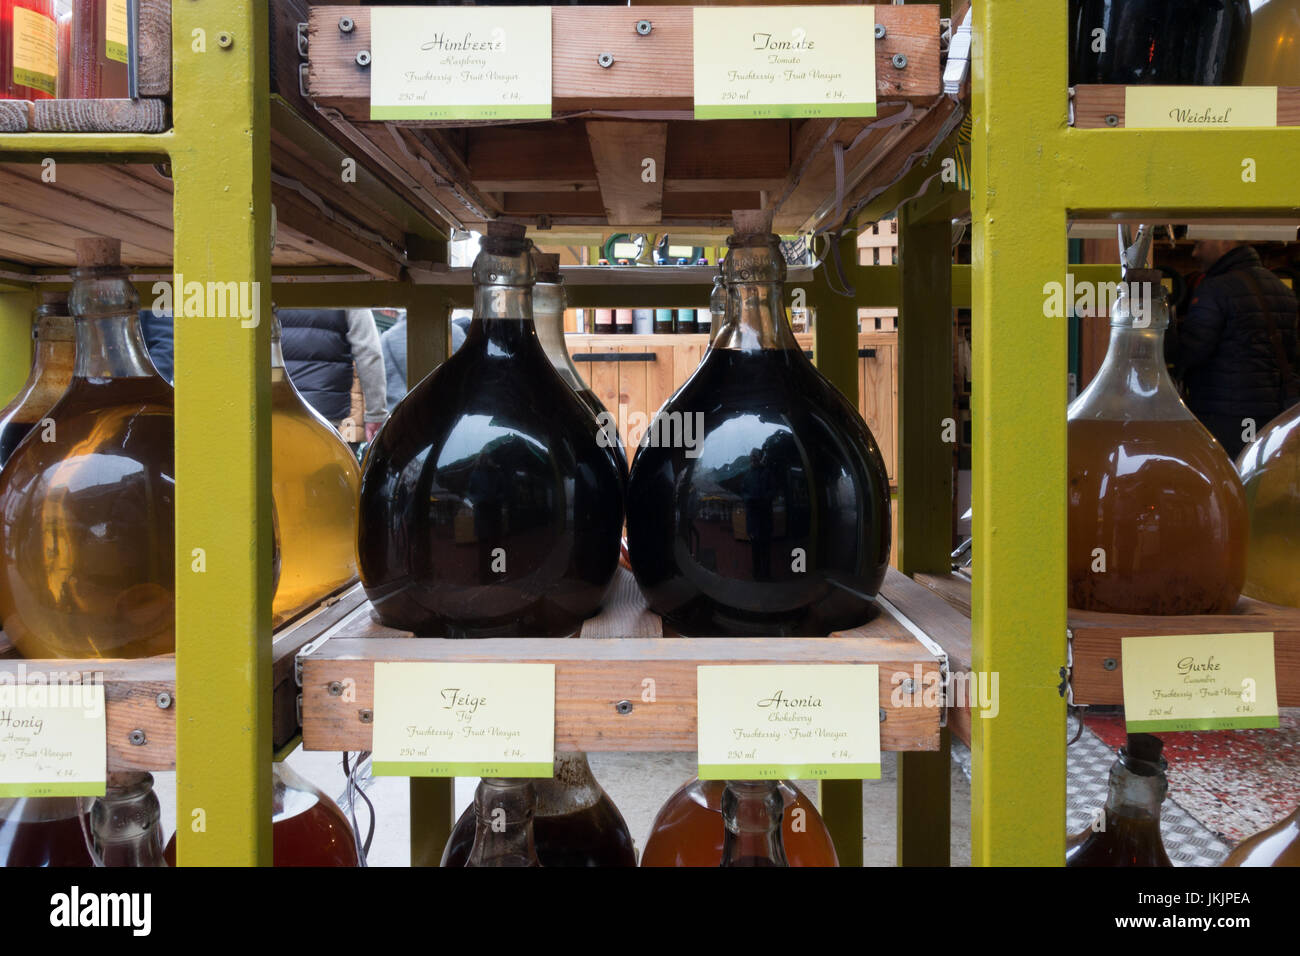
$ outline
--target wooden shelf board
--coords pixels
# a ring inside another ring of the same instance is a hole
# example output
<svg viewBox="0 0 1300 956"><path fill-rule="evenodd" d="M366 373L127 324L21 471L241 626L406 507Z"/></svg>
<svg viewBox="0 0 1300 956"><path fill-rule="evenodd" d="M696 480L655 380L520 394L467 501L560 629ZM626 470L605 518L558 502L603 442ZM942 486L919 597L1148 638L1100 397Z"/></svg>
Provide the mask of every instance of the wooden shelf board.
<svg viewBox="0 0 1300 956"><path fill-rule="evenodd" d="M566 287L626 287L695 286L711 288L718 269L717 265L699 266L592 266L572 265L559 268ZM418 284L442 286L472 286L472 269L468 267L450 268L434 268L429 263L426 268L412 267L410 271L413 280ZM812 282L815 270L810 266L789 266L786 285L796 285Z"/></svg>
<svg viewBox="0 0 1300 956"><path fill-rule="evenodd" d="M373 724L361 722L360 711L373 709L373 670L375 662L544 662L556 666L556 747L561 750L604 751L693 751L696 747L696 667L703 665L795 663L868 663L880 666L880 695L886 718L881 725L881 750L935 750L938 744L939 714L938 708L892 706L892 687L920 667L922 673L937 672L940 662L895 619L884 612L866 626L822 638L704 638L656 637L657 619L646 610L633 584L632 593L619 608L606 611L585 625L582 638L528 638L465 640L420 638L376 624L366 603L325 634L323 641L303 657L303 739L306 750L370 750ZM329 695L328 686L333 682L351 681L352 699ZM655 679L656 703L641 703L642 680ZM615 706L623 699L634 702L630 713L619 715ZM607 632L638 635L586 637ZM631 576L624 573L623 594Z"/></svg>

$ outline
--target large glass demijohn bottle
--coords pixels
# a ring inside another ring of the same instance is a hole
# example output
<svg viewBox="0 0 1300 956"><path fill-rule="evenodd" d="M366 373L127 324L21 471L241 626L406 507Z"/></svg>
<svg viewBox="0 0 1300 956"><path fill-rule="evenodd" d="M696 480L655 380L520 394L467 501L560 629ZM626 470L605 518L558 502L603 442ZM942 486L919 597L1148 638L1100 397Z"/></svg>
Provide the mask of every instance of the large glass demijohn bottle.
<svg viewBox="0 0 1300 956"><path fill-rule="evenodd" d="M68 311L66 294L43 293L32 324L34 347L29 377L15 397L0 412L0 467L4 464L23 437L37 425L66 390L73 375L75 360L75 325Z"/></svg>
<svg viewBox="0 0 1300 956"><path fill-rule="evenodd" d="M360 471L357 460L335 429L304 400L290 379L284 362L279 321L273 318L271 346L271 412L272 486L280 548L280 575L273 602L273 625L320 601L356 577L355 547Z"/></svg>
<svg viewBox="0 0 1300 956"><path fill-rule="evenodd" d="M557 254L534 253L537 270L537 280L533 290L534 323L538 339L547 357L566 384L574 391L591 412L601 430L597 433L598 443L609 449L619 469L622 482L626 484L629 466L626 450L618 429L616 419L582 377L571 357L565 341L564 322L566 295Z"/></svg>
<svg viewBox="0 0 1300 956"><path fill-rule="evenodd" d="M427 637L566 636L599 609L617 568L622 520L621 478L613 457L599 442L591 412L556 372L538 340L533 321L534 266L522 225L490 224L473 267L475 287L474 317L462 346L401 400L371 445L362 481L358 552L361 580L381 622Z"/></svg>
<svg viewBox="0 0 1300 956"><path fill-rule="evenodd" d="M1168 790L1167 763L1162 754L1163 742L1150 734L1129 734L1109 772L1107 800L1094 825L1067 838L1066 867L1172 867L1163 844L1160 828L1161 807Z"/></svg>
<svg viewBox="0 0 1300 956"><path fill-rule="evenodd" d="M141 657L174 651L174 545L173 392L148 358L138 323L138 295L119 259L119 241L95 239L77 241L78 265L68 303L76 321L77 349L75 373L65 394L48 413L50 434L21 444L0 472L0 621L13 644L26 657L83 658Z"/></svg>
<svg viewBox="0 0 1300 956"><path fill-rule="evenodd" d="M1300 404L1287 410L1267 424L1258 434L1257 439L1243 449L1236 464L1244 486L1249 519L1249 535L1244 594L1270 603L1300 607L1300 440Z"/></svg>
<svg viewBox="0 0 1300 956"><path fill-rule="evenodd" d="M771 213L738 212L724 267L732 303L725 322L697 370L658 412L635 455L629 487L628 543L631 566L650 606L683 635L819 636L868 621L889 560L891 531L888 479L878 446L856 409L807 359L790 329L782 299L786 269L777 237L771 233Z"/></svg>

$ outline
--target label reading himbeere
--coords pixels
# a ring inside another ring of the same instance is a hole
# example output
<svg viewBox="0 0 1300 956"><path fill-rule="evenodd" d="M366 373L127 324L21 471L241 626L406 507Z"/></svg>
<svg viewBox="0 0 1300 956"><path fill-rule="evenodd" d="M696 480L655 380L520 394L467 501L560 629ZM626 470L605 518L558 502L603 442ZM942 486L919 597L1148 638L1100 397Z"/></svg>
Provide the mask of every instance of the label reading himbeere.
<svg viewBox="0 0 1300 956"><path fill-rule="evenodd" d="M374 664L373 763L375 775L419 777L469 776L488 777L551 777L553 772L554 738L555 667L551 664L379 663Z"/></svg>

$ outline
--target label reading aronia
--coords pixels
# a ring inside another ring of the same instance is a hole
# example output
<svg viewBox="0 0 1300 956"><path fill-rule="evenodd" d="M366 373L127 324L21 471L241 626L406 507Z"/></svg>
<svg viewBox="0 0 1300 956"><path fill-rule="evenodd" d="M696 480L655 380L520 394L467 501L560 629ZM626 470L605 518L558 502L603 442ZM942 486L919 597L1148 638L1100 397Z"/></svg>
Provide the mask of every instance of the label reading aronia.
<svg viewBox="0 0 1300 956"><path fill-rule="evenodd" d="M873 5L848 6L728 7L694 7L694 114L697 119L742 118L846 117L876 116L876 90Z"/></svg>
<svg viewBox="0 0 1300 956"><path fill-rule="evenodd" d="M732 666L702 666L697 669L698 746L699 778L707 779L876 779L880 777L878 667L874 665L740 665Z"/></svg>
<svg viewBox="0 0 1300 956"><path fill-rule="evenodd" d="M1126 90L1125 116L1124 125L1129 128L1208 128L1277 127L1277 87L1129 86Z"/></svg>
<svg viewBox="0 0 1300 956"><path fill-rule="evenodd" d="M1125 712L1128 732L1156 732L1252 728L1274 728L1279 727L1273 633L1223 634L1126 637L1122 639L1122 666Z"/></svg>
<svg viewBox="0 0 1300 956"><path fill-rule="evenodd" d="M101 796L105 794L106 770L106 726L103 684L98 682L31 682L32 674L22 681L15 681L11 673L0 674L0 797Z"/></svg>
<svg viewBox="0 0 1300 956"><path fill-rule="evenodd" d="M549 119L551 115L551 16L550 7L379 7L371 8L372 51L370 116L372 120L413 119L440 120Z"/></svg>
<svg viewBox="0 0 1300 956"><path fill-rule="evenodd" d="M555 670L552 664L421 663L375 663L374 670L373 765L375 775L419 777L469 776L486 777L551 777L553 772Z"/></svg>

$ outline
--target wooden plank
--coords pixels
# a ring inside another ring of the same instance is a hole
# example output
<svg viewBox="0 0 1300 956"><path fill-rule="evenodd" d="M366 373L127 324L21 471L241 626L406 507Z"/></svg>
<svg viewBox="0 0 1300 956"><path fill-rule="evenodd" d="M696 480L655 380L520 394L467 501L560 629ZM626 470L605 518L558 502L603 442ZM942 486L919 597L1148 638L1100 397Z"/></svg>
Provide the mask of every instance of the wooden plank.
<svg viewBox="0 0 1300 956"><path fill-rule="evenodd" d="M596 173L585 125L574 121L558 121L553 123L471 128L467 132L466 162L474 182L482 189L493 191L500 189L507 191L526 190L525 182L544 181L552 184L545 191L562 188L564 184L596 186Z"/></svg>
<svg viewBox="0 0 1300 956"><path fill-rule="evenodd" d="M675 347L674 352L673 373L674 391L682 385L695 371L698 367L708 346L707 337L701 336L697 340L695 336L684 336L692 341Z"/></svg>
<svg viewBox="0 0 1300 956"><path fill-rule="evenodd" d="M674 380L675 368L675 344L655 346L649 349L655 356L655 361L648 365L646 383L645 410L647 418L647 428L654 415L675 392ZM629 441L628 449L629 465L635 455L636 445Z"/></svg>
<svg viewBox="0 0 1300 956"><path fill-rule="evenodd" d="M167 130L167 103L162 99L144 98L139 100L123 99L47 99L33 102L32 129L36 131L75 132L157 133Z"/></svg>
<svg viewBox="0 0 1300 956"><path fill-rule="evenodd" d="M960 613L969 618L971 611L971 580L966 576L954 573L944 574L919 573L913 576L916 581L930 589Z"/></svg>
<svg viewBox="0 0 1300 956"><path fill-rule="evenodd" d="M389 279L397 279L401 273L401 266L394 253L373 242L362 239L344 225L330 219L304 197L287 189L275 190L274 199L278 221L281 225L298 231L306 237L313 248L321 250L321 257L330 261L342 261L361 268L374 275Z"/></svg>
<svg viewBox="0 0 1300 956"><path fill-rule="evenodd" d="M700 189L687 185L691 183L725 182L765 180L784 180L790 165L793 124L790 120L717 120L708 122L686 121L670 121L666 164L668 188L683 191Z"/></svg>
<svg viewBox="0 0 1300 956"><path fill-rule="evenodd" d="M602 404L617 420L622 432L623 418L620 412L620 368L621 362L604 360L578 362L589 367L588 376L590 387ZM591 352L617 352L629 336L625 335L612 336L620 340L620 344L601 349L592 346Z"/></svg>
<svg viewBox="0 0 1300 956"><path fill-rule="evenodd" d="M1126 86L1114 84L1082 85L1073 88L1074 127L1086 129L1105 128L1121 128L1125 126L1126 112ZM1300 87L1280 87L1277 92L1277 126L1300 126Z"/></svg>
<svg viewBox="0 0 1300 956"><path fill-rule="evenodd" d="M552 71L553 104L556 112L586 110L656 112L691 110L693 103L693 14L687 7L647 6L633 9L614 7L552 7L553 64ZM352 120L369 120L369 70L356 64L356 53L371 50L369 7L314 5L310 13L308 92L318 104L333 107ZM876 21L886 27L886 38L875 43L877 98L923 102L941 94L938 5L876 6ZM653 30L647 37L636 34L635 23L641 19L651 20ZM339 19L350 16L355 26L348 34L339 31ZM599 67L597 56L610 52L615 58L610 68ZM902 53L907 64L902 70L893 66L893 56Z"/></svg>
<svg viewBox="0 0 1300 956"><path fill-rule="evenodd" d="M653 223L661 221L663 209L663 179L668 128L665 122L608 121L590 121L586 127L602 200L610 225Z"/></svg>
<svg viewBox="0 0 1300 956"><path fill-rule="evenodd" d="M32 102L24 100L0 100L0 133L28 132L29 128Z"/></svg>
<svg viewBox="0 0 1300 956"><path fill-rule="evenodd" d="M889 477L892 481L896 473L896 423L897 419L895 385L897 379L895 358L896 348L891 345L875 345L876 356L859 358L863 371L863 392L861 398L863 417L879 444Z"/></svg>
<svg viewBox="0 0 1300 956"><path fill-rule="evenodd" d="M172 51L171 0L138 0L138 35L137 82L138 94L143 97L165 97L171 93L171 55Z"/></svg>
<svg viewBox="0 0 1300 956"><path fill-rule="evenodd" d="M171 656L129 660L72 661L68 660L0 660L0 674L13 683L24 683L39 673L47 683L88 682L99 680L104 684L107 728L107 767L109 771L132 770L165 771L175 769L175 661ZM132 744L131 733L138 730L144 733L143 743ZM168 694L166 710L159 706L159 696L162 692Z"/></svg>
<svg viewBox="0 0 1300 956"><path fill-rule="evenodd" d="M973 672L970 619L952 606L927 587L890 567L880 592L881 596L941 647L947 655L950 683L954 675L962 681ZM960 697L961 707L951 706L948 713L948 726L965 744L970 745L972 695L964 693ZM957 702L955 695L949 694L950 702Z"/></svg>

